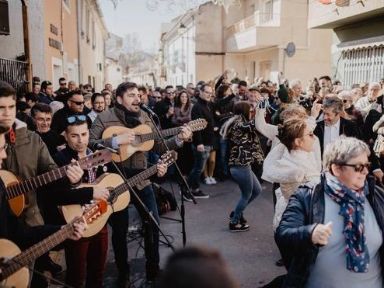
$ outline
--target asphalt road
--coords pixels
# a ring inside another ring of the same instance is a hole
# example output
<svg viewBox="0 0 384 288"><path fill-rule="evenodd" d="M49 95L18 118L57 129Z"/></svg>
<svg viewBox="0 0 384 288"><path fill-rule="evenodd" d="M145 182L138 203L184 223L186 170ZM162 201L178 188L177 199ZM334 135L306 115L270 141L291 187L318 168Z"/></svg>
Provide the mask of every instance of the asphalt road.
<svg viewBox="0 0 384 288"><path fill-rule="evenodd" d="M252 229L246 232L230 233L228 227L228 216L235 206L240 196L240 191L236 184L230 180L214 185L202 185L202 189L210 195L210 199L199 199L197 205L186 201L186 221L187 245L194 245L210 247L219 250L226 261L232 274L242 287L247 288L259 287L269 282L276 276L284 273L284 269L275 266L275 261L279 259L279 255L273 239L272 224L273 211L271 185L266 183L262 184L263 192L247 208L244 215ZM130 210L131 217L130 230L129 258L131 265L131 277L136 287L140 287L141 281L144 277L144 266L143 251L140 247L140 239L133 239L138 234L134 232L140 221L136 215L133 206ZM176 248L182 248L181 223L165 219L161 219L161 229L168 237ZM116 270L113 262L114 256L110 245L105 281L105 287L114 287L114 282L116 278ZM163 266L168 255L173 251L165 245L161 245L160 251L161 255L161 265ZM178 212L170 212L163 216L179 218ZM180 199L177 186L173 184L173 189L178 200ZM166 183L162 186L171 191L170 183Z"/></svg>

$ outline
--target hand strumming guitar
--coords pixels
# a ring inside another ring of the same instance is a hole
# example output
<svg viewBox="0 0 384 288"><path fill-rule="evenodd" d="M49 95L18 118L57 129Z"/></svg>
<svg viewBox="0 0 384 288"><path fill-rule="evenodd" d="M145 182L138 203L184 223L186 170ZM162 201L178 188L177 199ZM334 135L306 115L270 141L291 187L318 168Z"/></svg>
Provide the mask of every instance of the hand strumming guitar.
<svg viewBox="0 0 384 288"><path fill-rule="evenodd" d="M128 131L120 135L116 136L116 142L118 145L131 144L135 139L135 133L132 129L131 131Z"/></svg>
<svg viewBox="0 0 384 288"><path fill-rule="evenodd" d="M93 199L98 200L102 200L107 201L110 195L110 193L108 189L107 188L95 187L93 189Z"/></svg>

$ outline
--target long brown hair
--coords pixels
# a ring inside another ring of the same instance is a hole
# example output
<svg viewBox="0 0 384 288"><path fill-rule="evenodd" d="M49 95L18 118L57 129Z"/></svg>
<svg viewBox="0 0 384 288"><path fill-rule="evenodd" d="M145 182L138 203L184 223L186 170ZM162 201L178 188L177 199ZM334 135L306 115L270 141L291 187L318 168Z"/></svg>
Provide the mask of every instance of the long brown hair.
<svg viewBox="0 0 384 288"><path fill-rule="evenodd" d="M189 108L191 104L190 97L187 92L186 90L181 90L178 94L175 100L175 107L181 108L182 106L181 99L180 99L182 94L185 93L187 97L187 103L185 105L185 110L183 111L188 111Z"/></svg>

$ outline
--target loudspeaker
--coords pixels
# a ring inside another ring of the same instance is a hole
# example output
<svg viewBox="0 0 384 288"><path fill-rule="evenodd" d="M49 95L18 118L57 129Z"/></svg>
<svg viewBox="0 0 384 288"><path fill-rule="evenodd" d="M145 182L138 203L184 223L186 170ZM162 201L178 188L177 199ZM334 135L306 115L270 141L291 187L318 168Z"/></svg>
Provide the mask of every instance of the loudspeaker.
<svg viewBox="0 0 384 288"><path fill-rule="evenodd" d="M8 35L10 34L9 21L9 14L8 1L6 0L0 0L0 35Z"/></svg>

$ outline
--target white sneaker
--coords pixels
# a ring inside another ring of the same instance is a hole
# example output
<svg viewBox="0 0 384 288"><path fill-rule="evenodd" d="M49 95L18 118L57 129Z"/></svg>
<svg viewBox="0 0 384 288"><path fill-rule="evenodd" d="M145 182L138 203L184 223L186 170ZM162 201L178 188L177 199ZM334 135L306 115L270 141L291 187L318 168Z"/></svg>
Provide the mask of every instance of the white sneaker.
<svg viewBox="0 0 384 288"><path fill-rule="evenodd" d="M214 184L212 185L217 184L217 181L214 179L216 178L210 177L209 176L211 184Z"/></svg>
<svg viewBox="0 0 384 288"><path fill-rule="evenodd" d="M213 184L210 177L206 177L204 180L204 183L208 185L212 185Z"/></svg>

